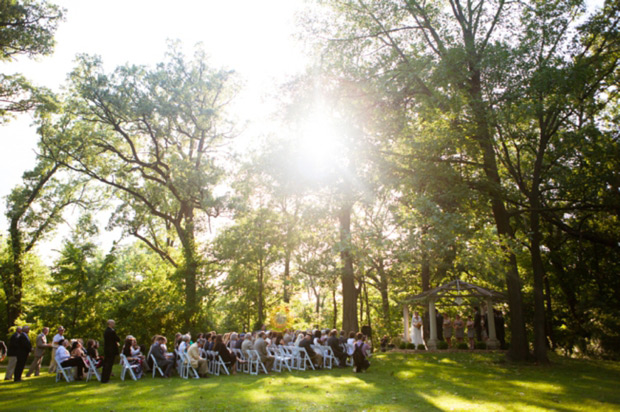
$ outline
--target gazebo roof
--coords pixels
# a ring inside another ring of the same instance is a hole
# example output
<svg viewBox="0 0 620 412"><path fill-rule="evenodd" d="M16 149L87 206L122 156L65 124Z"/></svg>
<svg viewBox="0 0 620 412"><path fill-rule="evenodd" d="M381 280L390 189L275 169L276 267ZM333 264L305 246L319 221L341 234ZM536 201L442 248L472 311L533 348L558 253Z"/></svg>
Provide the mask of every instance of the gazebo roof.
<svg viewBox="0 0 620 412"><path fill-rule="evenodd" d="M432 297L437 300L445 298L450 299L460 297L474 297L493 300L491 301L501 301L506 300L505 296L502 293L461 281L457 279L448 283L421 293L417 295L413 295L406 298L402 303L406 305L412 303L427 303Z"/></svg>

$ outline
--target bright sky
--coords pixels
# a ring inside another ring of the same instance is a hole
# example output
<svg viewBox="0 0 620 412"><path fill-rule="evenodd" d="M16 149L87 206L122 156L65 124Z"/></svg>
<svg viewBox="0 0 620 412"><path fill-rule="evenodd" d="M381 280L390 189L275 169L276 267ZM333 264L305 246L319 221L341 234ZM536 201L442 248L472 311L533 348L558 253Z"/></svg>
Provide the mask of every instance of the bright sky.
<svg viewBox="0 0 620 412"><path fill-rule="evenodd" d="M15 62L0 65L3 73L22 73L34 83L58 91L74 66L74 57L80 53L99 54L109 70L126 63L151 65L163 60L167 39L180 39L190 55L195 44L202 41L213 66L231 68L238 73L244 85L242 93L237 100L239 118L256 123L269 116L275 105L270 99L274 90L290 76L304 69L306 62L300 47L292 37L296 30L295 14L303 8L303 0L205 0L201 1L177 0L173 2L161 0L116 0L96 1L74 0L50 0L66 9L66 20L60 24L56 37L57 46L53 55L32 61L25 58ZM33 120L29 115L25 115L0 128L0 231L6 231L7 223L4 214L6 197L14 186L20 183L22 173L33 167L35 158L34 150L38 139L34 129L29 127Z"/></svg>

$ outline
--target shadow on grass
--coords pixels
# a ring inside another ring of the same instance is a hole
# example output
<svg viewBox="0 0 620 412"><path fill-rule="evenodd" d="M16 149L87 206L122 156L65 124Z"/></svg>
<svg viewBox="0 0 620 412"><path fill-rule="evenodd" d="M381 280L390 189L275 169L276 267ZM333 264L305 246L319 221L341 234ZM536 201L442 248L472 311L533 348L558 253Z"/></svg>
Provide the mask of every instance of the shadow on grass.
<svg viewBox="0 0 620 412"><path fill-rule="evenodd" d="M198 380L166 379L146 377L139 381L119 381L120 370L115 369L116 376L107 386L96 382L55 383L51 374L28 379L19 384L0 382L0 410L140 410L144 409L167 410L326 410L333 411L372 410L399 411L422 410L557 410L612 409L620 406L620 394L615 387L620 378L619 363L581 361L553 357L553 366L543 367L505 363L499 354L410 354L388 353L374 356L368 373L353 374L351 368L251 376L244 375L212 377Z"/></svg>

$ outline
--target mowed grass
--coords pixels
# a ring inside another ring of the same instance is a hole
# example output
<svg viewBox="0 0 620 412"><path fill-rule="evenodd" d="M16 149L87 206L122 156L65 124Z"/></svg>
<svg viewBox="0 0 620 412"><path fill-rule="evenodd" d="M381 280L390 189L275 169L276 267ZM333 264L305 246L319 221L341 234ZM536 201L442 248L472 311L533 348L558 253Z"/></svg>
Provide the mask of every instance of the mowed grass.
<svg viewBox="0 0 620 412"><path fill-rule="evenodd" d="M139 381L121 381L118 366L114 370L115 376L107 386L94 382L55 383L54 377L44 372L41 376L26 379L20 384L0 380L0 410L83 411L169 410L276 411L281 410L304 411L393 411L438 410L473 411L485 410L500 411L541 411L546 410L569 411L593 411L620 410L620 364L615 362L578 360L552 357L552 366L517 365L505 362L502 353L406 353L392 352L373 356L369 370L362 374L354 374L351 368L251 376L242 374L194 380L152 378L148 375Z"/></svg>

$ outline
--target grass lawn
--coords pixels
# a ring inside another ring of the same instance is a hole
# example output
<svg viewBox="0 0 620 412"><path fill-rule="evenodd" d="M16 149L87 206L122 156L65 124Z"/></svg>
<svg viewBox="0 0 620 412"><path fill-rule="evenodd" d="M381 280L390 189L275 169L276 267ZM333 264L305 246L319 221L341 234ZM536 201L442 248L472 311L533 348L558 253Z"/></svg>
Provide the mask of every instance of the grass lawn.
<svg viewBox="0 0 620 412"><path fill-rule="evenodd" d="M105 386L97 382L54 383L54 378L45 372L39 377L24 378L21 384L0 380L0 410L83 411L164 410L217 410L270 411L279 410L371 411L456 410L531 411L550 410L567 411L586 410L591 411L620 410L620 362L576 360L552 357L553 365L548 367L514 365L503 361L503 355L491 353L429 353L409 354L393 352L375 355L367 373L353 374L351 368L254 376L243 375L212 377L200 380L166 379L146 377L139 381L120 381L120 369L113 370L116 376Z"/></svg>

